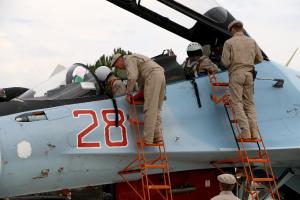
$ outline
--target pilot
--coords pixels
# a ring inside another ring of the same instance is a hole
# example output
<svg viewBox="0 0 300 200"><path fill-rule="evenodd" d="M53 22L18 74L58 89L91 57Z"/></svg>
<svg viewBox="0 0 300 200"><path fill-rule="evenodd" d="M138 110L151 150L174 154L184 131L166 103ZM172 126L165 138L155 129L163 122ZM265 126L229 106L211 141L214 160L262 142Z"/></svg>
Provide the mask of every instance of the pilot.
<svg viewBox="0 0 300 200"><path fill-rule="evenodd" d="M229 85L230 91L233 110L234 110L241 132L237 137L245 139L255 139L259 138L256 116L255 106L253 97L254 87L254 64L262 62L263 58L262 54L260 49L254 40L243 33L243 22L235 20L228 25L228 30L233 36L232 38L226 41L223 48L222 57L221 61L228 70L229 76Z"/></svg>
<svg viewBox="0 0 300 200"><path fill-rule="evenodd" d="M223 175L219 175L217 178L219 182L220 190L221 190L220 194L212 198L211 200L241 200L233 194L232 191L234 188L236 183L236 179L233 175L229 174L221 174Z"/></svg>
<svg viewBox="0 0 300 200"><path fill-rule="evenodd" d="M208 71L215 71L217 72L221 70L207 57L208 56L203 55L203 51L202 47L199 43L195 42L193 42L188 45L187 49L187 53L188 57L186 59L183 63L182 66L184 70L185 75L187 79L192 79L199 76L198 75L198 74L205 73Z"/></svg>
<svg viewBox="0 0 300 200"><path fill-rule="evenodd" d="M143 141L145 144L162 143L163 141L160 112L163 102L165 95L165 88L166 84L164 72L163 68L151 59L145 56L139 54L135 54L124 56L120 54L115 54L112 59L111 66L120 69L127 69L128 76L126 93L130 96L134 88L137 79L141 85L140 89L143 89L144 93L144 134Z"/></svg>
<svg viewBox="0 0 300 200"><path fill-rule="evenodd" d="M124 83L115 76L113 74L110 68L106 66L101 66L96 69L95 73L99 81L103 82L105 87L105 92L107 95L114 96L118 96L125 95L126 93L126 87Z"/></svg>

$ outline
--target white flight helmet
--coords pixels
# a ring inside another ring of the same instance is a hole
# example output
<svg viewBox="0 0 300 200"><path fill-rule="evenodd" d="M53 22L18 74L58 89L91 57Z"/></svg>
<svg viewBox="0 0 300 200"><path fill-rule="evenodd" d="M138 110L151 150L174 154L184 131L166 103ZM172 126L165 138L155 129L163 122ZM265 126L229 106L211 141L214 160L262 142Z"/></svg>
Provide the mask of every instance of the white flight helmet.
<svg viewBox="0 0 300 200"><path fill-rule="evenodd" d="M188 46L187 48L187 52L196 51L200 50L203 51L202 47L199 43L195 42L191 42Z"/></svg>
<svg viewBox="0 0 300 200"><path fill-rule="evenodd" d="M96 75L100 82L101 80L102 82L105 81L110 74L112 72L110 68L106 66L101 66L97 68L95 72Z"/></svg>

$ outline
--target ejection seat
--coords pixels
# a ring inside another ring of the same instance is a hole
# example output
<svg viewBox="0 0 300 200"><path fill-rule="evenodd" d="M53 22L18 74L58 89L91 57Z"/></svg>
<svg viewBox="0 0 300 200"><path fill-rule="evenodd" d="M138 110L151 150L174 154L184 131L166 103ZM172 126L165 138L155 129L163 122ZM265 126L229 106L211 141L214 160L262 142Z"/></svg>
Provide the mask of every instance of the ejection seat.
<svg viewBox="0 0 300 200"><path fill-rule="evenodd" d="M167 83L171 83L180 80L184 80L185 78L184 72L182 68L178 63L176 60L176 56L177 57L172 50L164 50L161 54L152 58L153 60L163 67L165 71L165 75Z"/></svg>

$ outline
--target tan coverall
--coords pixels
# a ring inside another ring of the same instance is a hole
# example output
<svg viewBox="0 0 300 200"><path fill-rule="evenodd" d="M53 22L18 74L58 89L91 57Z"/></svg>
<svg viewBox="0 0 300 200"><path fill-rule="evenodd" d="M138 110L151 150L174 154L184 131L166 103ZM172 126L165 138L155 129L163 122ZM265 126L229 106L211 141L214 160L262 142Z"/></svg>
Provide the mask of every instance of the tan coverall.
<svg viewBox="0 0 300 200"><path fill-rule="evenodd" d="M112 94L114 96L118 96L125 95L126 93L126 87L124 83L120 80L118 79L114 76L110 76L107 81L108 85L108 89Z"/></svg>
<svg viewBox="0 0 300 200"><path fill-rule="evenodd" d="M234 195L231 191L221 191L220 194L212 198L211 200L240 200L239 198Z"/></svg>
<svg viewBox="0 0 300 200"><path fill-rule="evenodd" d="M186 59L182 65L185 71L185 73L189 73L191 74L187 74L191 76L193 75L190 73L193 73L194 77L198 77L198 73L203 73L208 71L209 70L217 72L221 70L206 56L193 56L195 57L190 57L186 58ZM192 70L187 70L187 68L189 68ZM190 72L191 71L193 72Z"/></svg>
<svg viewBox="0 0 300 200"><path fill-rule="evenodd" d="M221 71L220 70L217 65L212 62L207 56L201 56L200 59L199 65L197 67L197 71L198 73L205 72L209 70L219 72L217 71Z"/></svg>
<svg viewBox="0 0 300 200"><path fill-rule="evenodd" d="M263 59L261 51L255 41L251 38L246 36L241 32L237 32L233 37L225 42L223 49L222 57L221 62L228 68L229 76L229 85L231 97L232 105L238 121L239 126L241 130L241 137L248 138L258 138L258 132L255 107L253 95L254 89L253 76L251 71L254 69L254 64L260 63Z"/></svg>
<svg viewBox="0 0 300 200"><path fill-rule="evenodd" d="M165 88L166 84L164 72L163 68L155 62L149 58L145 56L137 54L133 54L125 57L125 65L128 74L127 93L132 92L134 88L137 79L144 89L144 142L150 144L154 142L162 140L162 132L160 110L161 110L165 94Z"/></svg>

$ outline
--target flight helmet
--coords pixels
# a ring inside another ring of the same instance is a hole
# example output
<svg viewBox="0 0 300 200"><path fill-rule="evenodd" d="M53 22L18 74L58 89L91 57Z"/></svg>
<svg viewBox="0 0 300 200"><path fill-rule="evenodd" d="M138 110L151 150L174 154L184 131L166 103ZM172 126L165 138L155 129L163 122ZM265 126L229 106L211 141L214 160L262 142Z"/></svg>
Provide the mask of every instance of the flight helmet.
<svg viewBox="0 0 300 200"><path fill-rule="evenodd" d="M106 81L106 80L112 72L110 68L106 66L101 66L97 68L95 72L96 76L97 76L98 80L103 82Z"/></svg>
<svg viewBox="0 0 300 200"><path fill-rule="evenodd" d="M199 43L195 42L192 42L188 45L187 50L187 54L189 57L196 56L201 56L203 55L203 51L202 47Z"/></svg>

